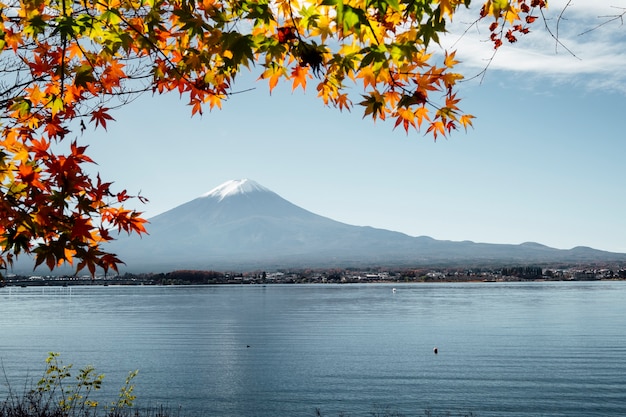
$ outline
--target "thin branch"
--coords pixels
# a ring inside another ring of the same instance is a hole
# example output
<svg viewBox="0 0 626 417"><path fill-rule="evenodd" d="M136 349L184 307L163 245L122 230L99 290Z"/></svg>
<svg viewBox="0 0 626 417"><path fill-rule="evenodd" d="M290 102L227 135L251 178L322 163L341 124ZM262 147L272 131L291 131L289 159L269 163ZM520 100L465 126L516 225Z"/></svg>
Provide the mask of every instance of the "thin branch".
<svg viewBox="0 0 626 417"><path fill-rule="evenodd" d="M545 28L546 30L549 34L555 41L556 42L556 46L560 45L562 47L570 54L575 58L579 60L583 60L579 57L564 44L560 41L559 37L551 30L547 22L547 17L546 19L544 12L543 14L543 10L540 10L544 23ZM559 14L559 19L557 23L557 29L558 27L558 23L562 19L562 15L563 13ZM569 6L569 1L566 6L566 7Z"/></svg>
<svg viewBox="0 0 626 417"><path fill-rule="evenodd" d="M593 31L597 30L602 27L614 21L618 20L621 22L620 25L624 25L624 16L626 16L626 8L619 8L615 6L611 6L611 7L623 10L621 14L616 15L598 16L598 18L608 18L610 19L598 25L579 34L579 36L581 36Z"/></svg>
<svg viewBox="0 0 626 417"><path fill-rule="evenodd" d="M560 22L565 19L563 16L567 8L570 7L571 3L572 0L568 0L567 4L564 6L559 15L557 19L556 28L556 36L557 40L559 37ZM558 44L559 43L555 44L555 53L557 52L558 48ZM544 21L545 23L545 18Z"/></svg>

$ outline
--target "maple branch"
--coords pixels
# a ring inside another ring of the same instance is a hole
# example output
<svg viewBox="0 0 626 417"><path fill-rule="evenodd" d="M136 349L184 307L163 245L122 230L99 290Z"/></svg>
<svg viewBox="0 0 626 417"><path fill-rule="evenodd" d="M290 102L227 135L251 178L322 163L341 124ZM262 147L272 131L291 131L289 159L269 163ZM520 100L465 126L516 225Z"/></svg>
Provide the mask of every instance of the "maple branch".
<svg viewBox="0 0 626 417"><path fill-rule="evenodd" d="M626 16L626 8L622 8L614 6L610 6L614 8L623 10L623 12L617 15L599 16L597 17L602 18L610 18L610 19L598 25L579 34L579 36L581 36L593 31L597 30L602 27L614 21L619 20L621 21L620 25L624 25L624 16Z"/></svg>
<svg viewBox="0 0 626 417"><path fill-rule="evenodd" d="M564 44L560 40L558 36L559 23L563 20L563 15L565 11L571 4L571 0L568 0L568 2L563 9L559 15L557 20L556 31L557 29L556 35L553 33L548 24L548 20L545 16L542 8L540 11L541 15L544 22L544 26L547 31L551 37L555 40L556 44L555 45L555 52L558 52L558 45L562 46L568 53L578 60L583 60L580 58Z"/></svg>
<svg viewBox="0 0 626 417"><path fill-rule="evenodd" d="M165 61L169 64L172 69L177 72L180 77L184 80L191 83L192 81L187 78L186 74L181 72L165 53L161 48L160 48L150 39L142 32L136 28L120 13L116 14L120 19L123 22L135 33L139 36L150 45L150 49L151 51L161 55ZM106 7L106 4L99 2L100 5Z"/></svg>

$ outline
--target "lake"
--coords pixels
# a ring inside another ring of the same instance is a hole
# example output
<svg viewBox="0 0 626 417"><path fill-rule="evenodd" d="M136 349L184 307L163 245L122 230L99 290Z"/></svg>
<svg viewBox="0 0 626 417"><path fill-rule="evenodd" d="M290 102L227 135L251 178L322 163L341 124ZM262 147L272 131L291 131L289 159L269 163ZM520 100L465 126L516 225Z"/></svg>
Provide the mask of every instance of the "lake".
<svg viewBox="0 0 626 417"><path fill-rule="evenodd" d="M10 287L0 288L0 361L13 390L21 390L28 379L40 379L48 351L61 352L61 360L78 368L91 364L106 375L104 396L113 401L129 370L140 369L135 381L138 406L164 406L184 416L248 417L314 416L317 407L324 416L363 416L386 409L408 416L424 416L424 410L455 415L471 412L479 416L626 416L626 282L567 282L305 285L171 286ZM7 381L0 381L0 394L6 397Z"/></svg>

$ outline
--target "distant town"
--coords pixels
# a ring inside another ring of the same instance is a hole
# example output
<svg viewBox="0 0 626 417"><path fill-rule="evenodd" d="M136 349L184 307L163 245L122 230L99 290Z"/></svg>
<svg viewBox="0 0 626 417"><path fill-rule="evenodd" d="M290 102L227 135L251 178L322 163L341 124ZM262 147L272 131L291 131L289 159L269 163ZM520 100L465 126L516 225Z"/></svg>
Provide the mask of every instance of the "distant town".
<svg viewBox="0 0 626 417"><path fill-rule="evenodd" d="M30 286L126 285L166 285L281 284L314 284L389 283L476 282L537 281L575 281L626 280L626 265L580 265L553 267L530 266L453 268L349 268L281 270L274 271L226 272L195 270L179 270L166 273L133 274L129 273L112 276L53 276L37 275L25 276L9 274L0 278L0 287L9 286L25 287Z"/></svg>

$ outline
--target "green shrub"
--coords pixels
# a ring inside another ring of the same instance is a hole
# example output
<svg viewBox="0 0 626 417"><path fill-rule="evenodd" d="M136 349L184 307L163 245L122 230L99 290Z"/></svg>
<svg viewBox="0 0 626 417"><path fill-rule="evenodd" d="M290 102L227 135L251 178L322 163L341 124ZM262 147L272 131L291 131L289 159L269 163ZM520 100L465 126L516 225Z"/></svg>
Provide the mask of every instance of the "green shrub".
<svg viewBox="0 0 626 417"><path fill-rule="evenodd" d="M93 393L101 389L104 375L96 373L95 368L89 365L79 370L75 376L72 375L72 364L64 365L59 357L59 353L50 352L46 360L46 366L43 376L32 389L27 389L24 394L20 396L14 393L9 384L9 394L7 399L0 404L0 417L94 417L98 416L119 417L131 415L131 409L136 398L133 394L134 386L131 381L138 375L138 370L130 372L119 392L117 400L103 405L93 399Z"/></svg>

